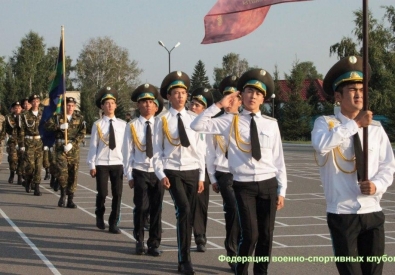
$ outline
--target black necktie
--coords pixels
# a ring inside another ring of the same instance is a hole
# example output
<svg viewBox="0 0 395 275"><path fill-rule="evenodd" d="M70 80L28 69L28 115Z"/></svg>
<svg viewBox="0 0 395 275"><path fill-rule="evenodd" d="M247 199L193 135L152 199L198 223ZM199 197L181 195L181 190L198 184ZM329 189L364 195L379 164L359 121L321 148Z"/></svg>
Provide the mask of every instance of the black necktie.
<svg viewBox="0 0 395 275"><path fill-rule="evenodd" d="M112 122L114 121L111 119L110 118L109 134L109 148L112 150L116 147L115 136L113 125Z"/></svg>
<svg viewBox="0 0 395 275"><path fill-rule="evenodd" d="M361 141L357 132L353 137L354 143L354 148L356 161L357 175L358 181L363 180L364 178L364 161L363 152L361 144Z"/></svg>
<svg viewBox="0 0 395 275"><path fill-rule="evenodd" d="M190 145L190 143L187 135L185 129L183 122L181 118L181 114L179 113L177 114L178 118L178 129L180 141L182 146L185 147L189 147Z"/></svg>
<svg viewBox="0 0 395 275"><path fill-rule="evenodd" d="M146 121L147 126L146 127L146 153L147 157L151 159L153 157L153 153L152 136L152 131L150 126L150 122L148 121Z"/></svg>
<svg viewBox="0 0 395 275"><path fill-rule="evenodd" d="M253 113L251 113L250 133L251 139L251 147L252 157L258 161L261 159L261 153L258 134L256 123L254 119L255 114Z"/></svg>

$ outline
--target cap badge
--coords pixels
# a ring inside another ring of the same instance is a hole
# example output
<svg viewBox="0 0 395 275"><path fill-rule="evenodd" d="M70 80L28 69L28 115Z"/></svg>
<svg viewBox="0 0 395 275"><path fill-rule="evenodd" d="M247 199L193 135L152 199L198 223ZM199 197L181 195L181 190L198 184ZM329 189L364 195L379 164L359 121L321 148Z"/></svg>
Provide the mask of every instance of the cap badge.
<svg viewBox="0 0 395 275"><path fill-rule="evenodd" d="M208 89L206 88L202 91L206 93L208 92Z"/></svg>
<svg viewBox="0 0 395 275"><path fill-rule="evenodd" d="M106 87L107 90L111 90L111 87Z"/></svg>
<svg viewBox="0 0 395 275"><path fill-rule="evenodd" d="M349 57L349 61L352 65L353 64L357 63L357 58L355 56L351 56Z"/></svg>
<svg viewBox="0 0 395 275"><path fill-rule="evenodd" d="M182 72L181 71L177 71L177 74L180 78L182 76Z"/></svg>
<svg viewBox="0 0 395 275"><path fill-rule="evenodd" d="M143 86L146 88L150 87L149 86L149 84L147 83Z"/></svg>
<svg viewBox="0 0 395 275"><path fill-rule="evenodd" d="M236 76L233 75L231 78L232 81L235 81L236 80Z"/></svg>
<svg viewBox="0 0 395 275"><path fill-rule="evenodd" d="M266 71L264 70L260 70L260 74L264 76L266 75Z"/></svg>

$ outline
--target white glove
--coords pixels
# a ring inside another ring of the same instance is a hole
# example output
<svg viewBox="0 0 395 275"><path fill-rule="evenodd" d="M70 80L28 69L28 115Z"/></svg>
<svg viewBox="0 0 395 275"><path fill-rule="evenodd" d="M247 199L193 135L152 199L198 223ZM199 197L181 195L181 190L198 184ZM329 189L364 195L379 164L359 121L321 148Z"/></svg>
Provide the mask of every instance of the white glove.
<svg viewBox="0 0 395 275"><path fill-rule="evenodd" d="M60 129L63 130L68 129L68 123L62 123L64 124L60 124Z"/></svg>
<svg viewBox="0 0 395 275"><path fill-rule="evenodd" d="M49 150L48 146L44 146L43 150L44 148L44 151L48 151Z"/></svg>
<svg viewBox="0 0 395 275"><path fill-rule="evenodd" d="M16 146L16 150L19 150L19 146L17 144Z"/></svg>
<svg viewBox="0 0 395 275"><path fill-rule="evenodd" d="M73 144L69 143L68 144L64 146L64 152L66 152L66 153L71 150L73 146L71 145Z"/></svg>
<svg viewBox="0 0 395 275"><path fill-rule="evenodd" d="M53 147L50 147L49 150L51 152L53 152Z"/></svg>
<svg viewBox="0 0 395 275"><path fill-rule="evenodd" d="M25 147L21 147L20 150L20 151L24 152L25 151Z"/></svg>

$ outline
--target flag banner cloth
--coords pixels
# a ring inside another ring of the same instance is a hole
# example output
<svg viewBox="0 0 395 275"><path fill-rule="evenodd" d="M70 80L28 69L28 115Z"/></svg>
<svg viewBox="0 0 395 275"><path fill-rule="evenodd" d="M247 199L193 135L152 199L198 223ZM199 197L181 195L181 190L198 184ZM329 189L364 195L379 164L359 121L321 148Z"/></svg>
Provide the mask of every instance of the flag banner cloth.
<svg viewBox="0 0 395 275"><path fill-rule="evenodd" d="M201 44L208 44L222 42L236 39L245 36L253 31L262 24L269 10L271 5L288 2L293 2L308 1L306 0L218 0L209 12L204 18L205 30L205 36Z"/></svg>
<svg viewBox="0 0 395 275"><path fill-rule="evenodd" d="M56 72L55 76L52 81L50 88L49 97L49 101L48 106L45 106L44 108L42 117L40 121L39 128L40 134L42 138L43 144L45 146L51 147L55 142L55 132L49 131L45 131L44 126L45 122L53 116L56 112L60 113L61 109L62 96L65 92L65 75L64 68L63 64L64 60L63 40L61 39L59 48L59 52L56 67Z"/></svg>

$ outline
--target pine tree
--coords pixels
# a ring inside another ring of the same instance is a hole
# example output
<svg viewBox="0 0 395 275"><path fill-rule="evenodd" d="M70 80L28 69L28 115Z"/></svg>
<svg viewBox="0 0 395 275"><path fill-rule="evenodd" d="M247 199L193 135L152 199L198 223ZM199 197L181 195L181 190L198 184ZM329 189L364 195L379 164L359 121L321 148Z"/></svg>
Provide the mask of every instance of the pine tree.
<svg viewBox="0 0 395 275"><path fill-rule="evenodd" d="M198 88L203 87L207 88L211 88L211 86L209 82L209 80L206 74L206 71L204 63L200 60L199 60L195 66L193 76L192 74L191 81L191 85L190 92L191 92Z"/></svg>

